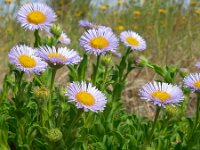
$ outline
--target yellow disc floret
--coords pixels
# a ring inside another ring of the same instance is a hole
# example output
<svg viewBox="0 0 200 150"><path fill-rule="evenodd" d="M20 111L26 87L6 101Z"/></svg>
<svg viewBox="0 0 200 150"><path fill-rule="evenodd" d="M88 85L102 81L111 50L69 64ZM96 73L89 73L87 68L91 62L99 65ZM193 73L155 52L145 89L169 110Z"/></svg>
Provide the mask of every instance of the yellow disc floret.
<svg viewBox="0 0 200 150"><path fill-rule="evenodd" d="M45 22L46 21L46 17L45 14L39 11L34 11L30 12L27 16L27 20L31 23L34 24L38 25L36 24L41 24Z"/></svg>
<svg viewBox="0 0 200 150"><path fill-rule="evenodd" d="M57 58L61 60L62 61L66 61L68 59L66 57L58 53L49 53L48 56L48 58Z"/></svg>
<svg viewBox="0 0 200 150"><path fill-rule="evenodd" d="M95 103L95 99L94 99L93 95L90 94L90 93L83 91L81 91L77 93L76 96L77 101L87 106L91 106Z"/></svg>
<svg viewBox="0 0 200 150"><path fill-rule="evenodd" d="M99 49L102 49L108 46L109 44L108 40L105 38L100 36L98 37L93 38L90 42L91 47Z"/></svg>
<svg viewBox="0 0 200 150"><path fill-rule="evenodd" d="M128 43L129 44L134 46L138 46L139 45L139 41L135 38L131 37L127 37L126 40Z"/></svg>
<svg viewBox="0 0 200 150"><path fill-rule="evenodd" d="M171 99L171 95L168 93L164 91L157 91L155 92L154 92L150 95L154 98L157 98L163 102L167 100Z"/></svg>
<svg viewBox="0 0 200 150"><path fill-rule="evenodd" d="M193 83L194 86L200 89L200 81L197 81Z"/></svg>
<svg viewBox="0 0 200 150"><path fill-rule="evenodd" d="M27 55L21 55L21 57L20 55L18 59L21 65L26 68L34 68L36 66L36 62L35 59L34 59L31 57Z"/></svg>

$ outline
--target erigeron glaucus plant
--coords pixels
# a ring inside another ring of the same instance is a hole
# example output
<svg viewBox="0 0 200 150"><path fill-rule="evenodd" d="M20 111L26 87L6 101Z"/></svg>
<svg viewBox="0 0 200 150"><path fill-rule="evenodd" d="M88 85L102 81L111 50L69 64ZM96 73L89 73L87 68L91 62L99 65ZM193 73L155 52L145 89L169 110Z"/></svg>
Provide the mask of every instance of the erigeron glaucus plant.
<svg viewBox="0 0 200 150"><path fill-rule="evenodd" d="M85 31L80 38L78 37L80 44L80 49L73 49L66 47L60 47L70 44L70 39L58 25L51 24L56 20L56 15L50 7L44 4L38 3L26 4L20 8L17 14L17 19L23 28L33 31L35 38L34 47L28 46L32 44L14 46L9 53L10 71L5 77L2 90L0 96L0 112L1 116L0 121L0 149L25 149L29 150L78 149L143 149L159 147L161 149L179 148L181 139L185 143L193 144L192 138L194 133L197 134L198 126L198 110L196 119L190 133L183 134L185 123L179 127L182 120L174 121L174 118L165 114L165 108L171 114L172 111L182 107L187 90L183 92L180 86L175 84L176 75L180 69L172 66L162 67L156 64L151 63L143 57L135 61L133 55L148 48L146 42L138 33L130 30L122 32L118 38L111 28L86 21L80 21L78 25L85 27ZM138 92L141 98L147 102L154 104L157 108L154 118L154 121L137 116L133 114L128 114L124 109L121 96L126 84L126 80L130 72L137 68L141 69L143 67L149 67L162 77L159 82L155 81L143 85ZM199 87L199 74L193 74L183 79L186 86L197 92ZM63 76L59 70L64 67L68 68L67 81L62 81L63 86L56 84L56 76ZM41 30L45 30L48 32L47 36L40 34ZM90 73L88 68L93 61L93 68ZM119 50L118 45L120 44L127 50ZM113 59L118 60L119 64L114 62ZM123 43L118 43L120 39Z"/></svg>

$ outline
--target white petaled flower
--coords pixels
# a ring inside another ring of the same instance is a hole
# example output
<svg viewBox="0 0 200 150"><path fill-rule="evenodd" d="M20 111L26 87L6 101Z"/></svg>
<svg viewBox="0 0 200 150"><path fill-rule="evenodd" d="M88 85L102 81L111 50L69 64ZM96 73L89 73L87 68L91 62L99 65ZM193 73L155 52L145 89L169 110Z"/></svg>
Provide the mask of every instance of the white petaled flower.
<svg viewBox="0 0 200 150"><path fill-rule="evenodd" d="M86 82L82 81L81 83L79 82L74 82L69 84L66 91L65 95L69 97L69 101L71 102L75 102L78 109L79 108L83 108L86 112L89 110L94 111L92 112L103 111L107 102L106 96L100 91L90 83L88 85Z"/></svg>
<svg viewBox="0 0 200 150"><path fill-rule="evenodd" d="M125 45L128 47L129 47L133 50L141 51L146 49L146 43L144 39L137 33L132 31L123 31L122 33L121 31L120 38L121 40L124 44Z"/></svg>
<svg viewBox="0 0 200 150"><path fill-rule="evenodd" d="M52 66L57 66L62 67L60 66L71 64L75 64L79 63L82 59L78 54L76 51L67 49L66 47L61 47L57 49L54 47L50 48L52 47L45 46L47 47L40 47L38 51L37 52L38 56L48 63Z"/></svg>
<svg viewBox="0 0 200 150"><path fill-rule="evenodd" d="M23 27L26 29L33 30L41 30L49 28L54 20L55 20L56 16L55 12L49 7L47 5L39 3L30 3L22 6L19 10L17 14L17 20L21 25Z"/></svg>
<svg viewBox="0 0 200 150"><path fill-rule="evenodd" d="M67 45L69 45L71 41L68 37L63 31L58 39L60 43Z"/></svg>
<svg viewBox="0 0 200 150"><path fill-rule="evenodd" d="M47 66L47 63L41 60L41 58L37 57L35 54L35 50L34 50L30 47L23 45L18 45L20 46L16 46L11 49L8 55L9 56L9 60L12 64L16 65L17 69L21 70L28 73L34 73L38 74L45 71Z"/></svg>
<svg viewBox="0 0 200 150"><path fill-rule="evenodd" d="M80 40L80 44L83 48L84 46L85 51L91 53L91 54L100 55L102 54L103 55L110 51L111 52L116 53L116 50L118 46L118 40L114 33L113 32L108 30L108 29L103 28L99 28L97 29L92 29L88 30L81 36Z"/></svg>
<svg viewBox="0 0 200 150"><path fill-rule="evenodd" d="M190 73L189 75L185 77L183 81L184 81L184 85L189 88L194 92L196 91L200 92L200 73Z"/></svg>
<svg viewBox="0 0 200 150"><path fill-rule="evenodd" d="M157 82L153 81L146 84L139 90L139 94L141 98L142 99L148 102L152 102L155 105L157 105L161 107L165 107L167 104L176 105L182 101L183 101L184 98L182 90L177 86L172 85L172 84Z"/></svg>

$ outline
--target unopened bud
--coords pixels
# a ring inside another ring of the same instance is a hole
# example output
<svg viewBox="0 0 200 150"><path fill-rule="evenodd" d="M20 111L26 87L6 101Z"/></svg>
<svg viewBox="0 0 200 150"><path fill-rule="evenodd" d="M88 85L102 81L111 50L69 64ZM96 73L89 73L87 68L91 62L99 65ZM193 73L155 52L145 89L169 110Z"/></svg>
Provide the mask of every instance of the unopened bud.
<svg viewBox="0 0 200 150"><path fill-rule="evenodd" d="M48 130L47 137L49 140L49 141L54 142L56 142L62 139L62 132L57 128L52 129Z"/></svg>
<svg viewBox="0 0 200 150"><path fill-rule="evenodd" d="M167 113L171 114L172 115L178 114L180 111L178 107L177 106L167 105L165 109L166 109Z"/></svg>
<svg viewBox="0 0 200 150"><path fill-rule="evenodd" d="M189 76L189 70L186 68L180 68L180 75L183 77L187 76L188 74Z"/></svg>
<svg viewBox="0 0 200 150"><path fill-rule="evenodd" d="M47 100L49 95L49 90L45 87L35 87L33 91L33 92L37 98L39 102L40 100L40 103L42 99L42 103L44 100Z"/></svg>
<svg viewBox="0 0 200 150"><path fill-rule="evenodd" d="M101 59L101 61L102 65L106 66L106 67L112 64L112 55L110 54L106 55L104 55Z"/></svg>
<svg viewBox="0 0 200 150"><path fill-rule="evenodd" d="M44 45L52 46L56 44L57 41L56 38L55 38L51 36L47 36L44 41L45 42Z"/></svg>
<svg viewBox="0 0 200 150"><path fill-rule="evenodd" d="M142 67L144 67L150 65L148 59L147 59L143 56L137 56L139 57L135 57L134 62L137 66Z"/></svg>
<svg viewBox="0 0 200 150"><path fill-rule="evenodd" d="M52 25L50 29L50 32L57 38L59 38L62 32L62 30L60 26L56 25Z"/></svg>

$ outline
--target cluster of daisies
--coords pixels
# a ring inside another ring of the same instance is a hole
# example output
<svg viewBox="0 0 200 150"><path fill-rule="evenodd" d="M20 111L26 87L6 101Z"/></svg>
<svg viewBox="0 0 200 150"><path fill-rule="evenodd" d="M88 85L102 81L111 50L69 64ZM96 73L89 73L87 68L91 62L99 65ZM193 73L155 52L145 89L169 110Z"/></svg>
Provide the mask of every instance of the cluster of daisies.
<svg viewBox="0 0 200 150"><path fill-rule="evenodd" d="M67 49L66 47L56 48L57 47L42 46L36 49L30 47L25 45L19 45L12 48L9 53L9 59L11 63L15 65L18 69L28 73L34 73L38 74L45 71L48 65L57 69L65 65L74 64L78 64L82 59L76 51ZM111 28L93 23L86 20L79 21L79 25L87 29L83 34L80 39L80 44L84 49L88 53L96 55L104 55L110 51L120 57L120 53L116 51L118 46L119 41L117 37L113 32ZM56 16L55 12L49 7L44 4L38 3L30 3L22 6L18 12L17 17L18 22L26 29L34 31L37 30L46 30L51 37L50 28L54 19L55 21ZM76 102L77 108L82 108L86 111L90 110L93 111L103 111L106 104L106 96L100 91L90 83L88 84L83 81L81 83L77 82L70 83L67 89L66 94L69 98L69 102ZM173 105L177 104L183 100L183 93L179 87L166 83L151 82L145 85L141 88L140 93L141 98L154 103L155 105L164 106L168 104L172 104ZM141 51L146 49L146 43L144 39L134 31L124 31L120 34L120 38L124 45L132 49L132 50ZM187 86L195 90L200 89L200 75L193 74L186 78L184 80ZM68 45L71 41L63 31L58 39L62 43Z"/></svg>

